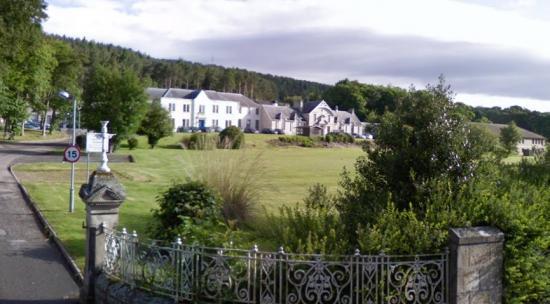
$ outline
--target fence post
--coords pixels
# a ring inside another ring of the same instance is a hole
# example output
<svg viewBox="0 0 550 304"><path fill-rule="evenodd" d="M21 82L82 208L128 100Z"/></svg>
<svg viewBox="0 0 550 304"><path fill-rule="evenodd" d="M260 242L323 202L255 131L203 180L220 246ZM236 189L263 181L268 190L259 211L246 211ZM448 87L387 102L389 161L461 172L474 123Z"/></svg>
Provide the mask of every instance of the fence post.
<svg viewBox="0 0 550 304"><path fill-rule="evenodd" d="M118 225L119 211L119 207L125 198L125 192L122 186L111 172L106 172L97 170L92 173L87 184L83 184L79 193L86 206L86 244L84 280L80 296L82 303L94 303L95 299L95 280L97 276L101 271L103 265L105 253L105 233L104 229L113 229Z"/></svg>
<svg viewBox="0 0 550 304"><path fill-rule="evenodd" d="M449 230L450 264L449 278L450 294L450 304L498 304L502 303L503 290L503 251L504 235L499 229L492 227L474 227L470 228L453 228Z"/></svg>

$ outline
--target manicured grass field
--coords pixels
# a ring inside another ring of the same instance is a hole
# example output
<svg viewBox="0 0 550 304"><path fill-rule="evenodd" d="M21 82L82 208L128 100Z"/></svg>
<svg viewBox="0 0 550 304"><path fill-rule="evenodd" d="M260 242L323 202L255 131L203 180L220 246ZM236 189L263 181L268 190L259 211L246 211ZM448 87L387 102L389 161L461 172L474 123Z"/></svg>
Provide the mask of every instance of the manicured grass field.
<svg viewBox="0 0 550 304"><path fill-rule="evenodd" d="M151 209L156 208L156 196L169 187L171 183L193 178L196 166L201 168L201 162L206 162L217 157L243 157L250 160L259 157L265 185L262 190L261 205L257 208L259 219L264 217L264 207L267 212L276 213L280 206L295 204L302 200L309 186L315 183L324 183L334 192L344 166L351 169L357 157L364 154L359 147L321 148L275 147L266 142L278 136L274 135L246 134L246 148L241 150L192 151L180 149L178 145L182 135L178 134L171 137L163 139L155 150L148 149L144 138L140 138L139 149L130 151L123 146L117 153L134 155L136 163L113 163L109 165L126 189L128 196L120 211L120 225L143 234L151 217ZM84 242L84 231L81 225L85 219L84 204L77 198L75 214L67 213L68 208L70 164L61 164L43 163L18 165L15 169L22 182L47 218L79 265L83 266ZM77 166L76 192L86 179L86 164L82 160ZM96 164L92 164L91 169L95 168Z"/></svg>
<svg viewBox="0 0 550 304"><path fill-rule="evenodd" d="M47 130L46 135L47 136L42 136L42 131L40 130L34 130L26 129L23 136L17 135L14 140L17 141L33 141L57 139L64 138L68 138L68 135L65 133L57 131L53 131L51 135ZM4 140L3 136L0 139Z"/></svg>

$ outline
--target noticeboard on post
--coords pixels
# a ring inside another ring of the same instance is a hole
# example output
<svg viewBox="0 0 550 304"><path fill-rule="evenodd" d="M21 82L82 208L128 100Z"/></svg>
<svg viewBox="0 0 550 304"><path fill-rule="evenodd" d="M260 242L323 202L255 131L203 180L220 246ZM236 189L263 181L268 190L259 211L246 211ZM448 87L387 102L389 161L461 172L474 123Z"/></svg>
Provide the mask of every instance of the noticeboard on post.
<svg viewBox="0 0 550 304"><path fill-rule="evenodd" d="M104 148L108 153L109 149L109 140L107 140L111 137L109 133L108 136L106 140L104 142L103 138L103 134L99 133L89 132L86 136L86 152L89 153L102 153Z"/></svg>

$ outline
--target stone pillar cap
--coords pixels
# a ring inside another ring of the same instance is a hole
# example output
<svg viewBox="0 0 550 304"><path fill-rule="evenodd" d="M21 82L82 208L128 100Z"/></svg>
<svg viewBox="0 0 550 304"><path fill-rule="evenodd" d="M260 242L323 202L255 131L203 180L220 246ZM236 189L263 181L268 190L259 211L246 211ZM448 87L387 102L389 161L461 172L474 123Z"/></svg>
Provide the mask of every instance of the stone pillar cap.
<svg viewBox="0 0 550 304"><path fill-rule="evenodd" d="M454 244L466 245L469 244L492 243L501 242L504 240L504 233L497 228L488 226L479 226L481 227L458 228L451 228L449 232L450 241Z"/></svg>

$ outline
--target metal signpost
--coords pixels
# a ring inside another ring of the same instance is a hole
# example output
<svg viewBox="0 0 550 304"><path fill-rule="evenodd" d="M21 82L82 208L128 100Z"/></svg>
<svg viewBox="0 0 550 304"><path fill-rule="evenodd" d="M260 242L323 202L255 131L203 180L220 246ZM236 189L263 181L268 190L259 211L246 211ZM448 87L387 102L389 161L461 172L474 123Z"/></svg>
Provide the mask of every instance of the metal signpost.
<svg viewBox="0 0 550 304"><path fill-rule="evenodd" d="M116 134L109 134L107 129L107 125L110 121L101 121L102 127L102 132L100 133L91 132L87 133L86 140L86 150L88 157L88 162L87 166L88 174L89 176L89 153L102 153L102 162L98 169L99 171L106 172L111 172L107 165L108 160L107 157L107 153L109 150L109 140Z"/></svg>

